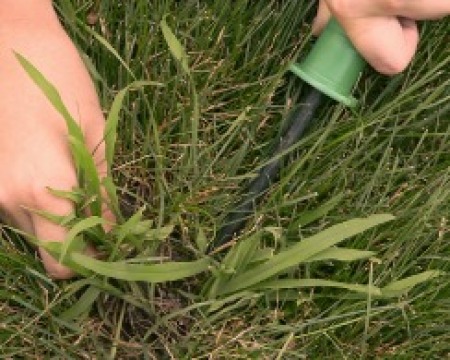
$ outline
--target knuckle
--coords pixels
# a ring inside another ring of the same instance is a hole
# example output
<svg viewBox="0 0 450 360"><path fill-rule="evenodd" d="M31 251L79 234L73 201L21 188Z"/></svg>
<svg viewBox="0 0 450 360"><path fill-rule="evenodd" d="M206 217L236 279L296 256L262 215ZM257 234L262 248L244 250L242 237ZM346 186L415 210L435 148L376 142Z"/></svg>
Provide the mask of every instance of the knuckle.
<svg viewBox="0 0 450 360"><path fill-rule="evenodd" d="M47 264L46 267L45 265L46 271L49 277L55 280L63 280L72 278L74 275L73 271L60 263L55 262L51 264Z"/></svg>
<svg viewBox="0 0 450 360"><path fill-rule="evenodd" d="M335 16L340 17L344 17L349 15L349 11L354 7L351 7L348 0L327 0L327 4L330 10Z"/></svg>
<svg viewBox="0 0 450 360"><path fill-rule="evenodd" d="M13 199L13 196L10 196L10 193L9 193L2 188L0 190L0 209L5 209L10 207Z"/></svg>

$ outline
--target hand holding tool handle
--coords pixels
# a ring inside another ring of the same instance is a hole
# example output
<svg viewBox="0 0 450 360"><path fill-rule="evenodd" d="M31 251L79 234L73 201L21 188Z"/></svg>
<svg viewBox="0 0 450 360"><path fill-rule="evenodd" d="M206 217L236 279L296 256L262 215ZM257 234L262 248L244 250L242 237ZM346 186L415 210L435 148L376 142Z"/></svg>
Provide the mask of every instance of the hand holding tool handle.
<svg viewBox="0 0 450 360"><path fill-rule="evenodd" d="M304 81L320 91L326 95L343 104L350 107L356 107L357 101L351 94L366 64L365 61L355 48L346 35L343 29L333 17L330 21L318 39L312 50L301 64L292 64L290 70Z"/></svg>

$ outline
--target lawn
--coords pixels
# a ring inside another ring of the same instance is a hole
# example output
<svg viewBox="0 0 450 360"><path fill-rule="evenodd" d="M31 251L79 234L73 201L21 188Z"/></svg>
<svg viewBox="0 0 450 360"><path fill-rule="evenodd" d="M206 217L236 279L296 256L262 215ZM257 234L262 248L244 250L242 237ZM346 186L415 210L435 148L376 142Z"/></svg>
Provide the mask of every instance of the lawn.
<svg viewBox="0 0 450 360"><path fill-rule="evenodd" d="M237 242L209 257L205 250L251 177L273 154L273 141L283 132L289 112L306 90L306 86L287 71L289 64L305 55L311 46L310 25L315 6L311 1L286 1L148 0L114 1L60 0L56 2L63 25L74 40L94 80L110 125L117 121L117 138L109 137L115 153L111 163L111 177L116 185L119 223L111 234L102 234L96 217L72 219L69 225L78 227L78 235L66 248L54 250L80 268L83 275L73 281L55 282L47 278L32 246L7 226L0 227L0 358L129 359L216 359L391 358L440 359L450 356L450 294L449 279L450 239L448 217L450 206L450 51L448 45L449 21L421 23L422 43L412 65L401 75L389 78L367 69L354 92L361 105L353 111L327 100L306 136L290 150L279 183L271 186ZM77 240L85 238L95 241L109 254L103 262L89 261L76 254ZM80 190L87 197L93 190L89 184ZM35 74L35 82L46 81Z"/></svg>

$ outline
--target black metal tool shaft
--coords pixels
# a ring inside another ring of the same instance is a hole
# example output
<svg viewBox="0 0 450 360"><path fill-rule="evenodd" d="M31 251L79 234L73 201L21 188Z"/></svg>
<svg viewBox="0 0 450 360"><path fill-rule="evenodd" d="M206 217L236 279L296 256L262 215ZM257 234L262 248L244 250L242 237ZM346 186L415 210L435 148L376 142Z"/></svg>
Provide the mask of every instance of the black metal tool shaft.
<svg viewBox="0 0 450 360"><path fill-rule="evenodd" d="M300 106L297 106L290 115L291 120L291 124L283 136L279 139L273 159L265 166L260 170L258 176L251 182L247 188L243 201L237 205L225 218L223 227L219 231L216 237L209 247L209 252L227 243L232 240L234 236L238 235L245 225L248 219L254 211L256 206L259 202L270 185L277 181L282 164L283 158L283 153L293 145L301 138L311 121L324 96L321 92L313 88L307 94L300 102Z"/></svg>

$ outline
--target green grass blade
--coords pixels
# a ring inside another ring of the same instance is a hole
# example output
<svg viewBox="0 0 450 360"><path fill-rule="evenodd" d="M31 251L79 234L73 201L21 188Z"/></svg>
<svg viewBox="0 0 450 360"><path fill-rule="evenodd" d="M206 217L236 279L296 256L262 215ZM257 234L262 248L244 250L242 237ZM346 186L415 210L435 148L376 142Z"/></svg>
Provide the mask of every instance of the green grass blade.
<svg viewBox="0 0 450 360"><path fill-rule="evenodd" d="M377 253L370 251L365 251L353 249L337 247L332 247L321 252L311 257L306 260L308 262L329 261L332 260L336 261L349 262L367 259L375 256Z"/></svg>
<svg viewBox="0 0 450 360"><path fill-rule="evenodd" d="M117 188L113 181L113 180L110 176L106 176L106 177L102 179L102 185L106 192L107 196L106 202L109 209L113 213L119 223L123 221L123 217L120 209L119 200L117 193Z"/></svg>
<svg viewBox="0 0 450 360"><path fill-rule="evenodd" d="M89 205L92 215L101 216L102 212L102 198L99 174L96 165L92 156L86 147L85 144L75 137L69 135L69 142L71 146L73 156L77 159L79 180L80 184L86 191L86 195L88 199L92 199Z"/></svg>
<svg viewBox="0 0 450 360"><path fill-rule="evenodd" d="M70 201L77 205L81 203L84 198L84 195L82 191L78 188L74 188L70 191L55 189L47 187L47 190L53 195L62 199L65 199Z"/></svg>
<svg viewBox="0 0 450 360"><path fill-rule="evenodd" d="M303 213L296 219L294 223L289 226L289 231L298 231L298 227L303 227L321 218L322 218L342 202L344 196L343 194L339 194L328 201L319 207L315 209L307 211Z"/></svg>
<svg viewBox="0 0 450 360"><path fill-rule="evenodd" d="M173 57L180 63L181 67L185 74L190 74L190 71L188 61L188 57L183 47L180 42L167 24L166 19L167 15L160 21L160 26L165 40Z"/></svg>
<svg viewBox="0 0 450 360"><path fill-rule="evenodd" d="M163 227L159 229L152 229L154 222L153 220L142 220L131 230L130 234L137 236L144 236L147 238L158 240L165 240L170 234L173 230L174 226L170 225L166 227ZM153 232L149 237L148 234ZM161 230L161 232L156 230ZM155 234L155 238L153 237Z"/></svg>
<svg viewBox="0 0 450 360"><path fill-rule="evenodd" d="M129 281L142 281L152 283L159 283L180 280L208 271L210 264L210 259L203 259L191 262L173 262L153 265L129 264L122 262L106 262L94 259L79 253L72 253L70 259L79 266L89 270L97 274L112 278Z"/></svg>
<svg viewBox="0 0 450 360"><path fill-rule="evenodd" d="M104 224L105 220L99 217L94 216L87 218L80 221L71 228L68 232L62 244L61 252L59 256L59 261L62 263L66 262L64 260L67 254L71 252L68 250L72 248L72 244L77 237L88 229Z"/></svg>
<svg viewBox="0 0 450 360"><path fill-rule="evenodd" d="M191 97L192 111L190 118L190 129L188 130L191 134L191 140L190 167L194 170L194 174L198 177L198 163L197 165L198 157L198 135L200 119L200 104L195 82L194 78L189 68L188 56L182 45L168 25L166 21L166 16L160 21L160 26L165 40L172 55L181 66L183 73L189 77L192 93Z"/></svg>
<svg viewBox="0 0 450 360"><path fill-rule="evenodd" d="M142 222L134 229L134 233L137 235L143 235L143 239L147 240L148 241L163 241L167 239L173 232L175 227L174 225L169 225L154 229L148 228L144 231L143 227L146 223L147 222Z"/></svg>
<svg viewBox="0 0 450 360"><path fill-rule="evenodd" d="M366 218L360 218L351 220L331 227L317 234L306 239L284 251L281 252L268 261L236 276L225 285L218 294L222 295L232 293L255 285L260 282L265 281L285 271L306 261L311 257L329 248L338 244L346 239L378 225L385 223L394 219L393 215L385 214L375 215Z"/></svg>
<svg viewBox="0 0 450 360"><path fill-rule="evenodd" d="M133 234L133 232L137 225L142 221L143 217L143 212L145 211L145 207L142 207L131 216L127 221L122 224L118 225L114 230L115 235L116 235L118 240L118 244L120 244L128 235Z"/></svg>
<svg viewBox="0 0 450 360"><path fill-rule="evenodd" d="M102 36L92 29L87 25L83 23L84 30L85 30L91 35L104 47L116 58L127 71L132 78L132 79L136 79L136 76L128 65L124 60L109 42Z"/></svg>
<svg viewBox="0 0 450 360"><path fill-rule="evenodd" d="M22 208L35 214L41 216L41 217L54 223L63 226L67 226L75 220L76 220L76 215L75 211L63 216L53 214L47 211L32 209L24 206Z"/></svg>
<svg viewBox="0 0 450 360"><path fill-rule="evenodd" d="M104 139L105 139L106 153L106 159L108 164L108 168L112 167L113 158L115 151L115 146L117 138L117 127L118 127L120 111L122 107L126 94L131 90L140 88L146 86L162 86L162 84L160 83L149 81L135 81L120 91L116 96L111 107L106 121Z"/></svg>
<svg viewBox="0 0 450 360"><path fill-rule="evenodd" d="M261 249L257 249L254 254L251 260L250 264L253 264L265 262L274 256L275 252L275 248L265 248Z"/></svg>
<svg viewBox="0 0 450 360"><path fill-rule="evenodd" d="M259 232L237 243L228 253L222 262L222 266L238 274L242 272L252 260L258 247L260 243L261 237L261 233Z"/></svg>
<svg viewBox="0 0 450 360"><path fill-rule="evenodd" d="M114 260L119 251L120 246L126 237L133 234L133 231L136 227L142 220L143 212L146 208L141 208L127 220L122 224L116 226L113 230L114 236L115 234L116 239L113 250L109 256L110 261ZM132 238L133 243L139 250L140 246L140 242L139 244L136 239Z"/></svg>
<svg viewBox="0 0 450 360"><path fill-rule="evenodd" d="M341 282L319 279L284 279L280 280L276 280L265 282L258 285L258 289L267 289L274 290L287 289L291 289L323 287L329 287L343 289L364 294L369 294L370 291L373 296L379 296L382 294L380 288L373 286L369 287L368 285L353 284L349 284Z"/></svg>
<svg viewBox="0 0 450 360"><path fill-rule="evenodd" d="M429 281L434 278L445 275L445 273L441 271L437 271L431 270L432 271L427 271L393 282L386 286L381 289L382 297L385 298L397 297L402 295L416 286L422 283Z"/></svg>
<svg viewBox="0 0 450 360"><path fill-rule="evenodd" d="M76 303L59 315L60 318L66 321L70 321L78 319L89 312L92 306L98 297L102 292L102 290L97 288L93 286L89 286L88 288L78 300Z"/></svg>
<svg viewBox="0 0 450 360"><path fill-rule="evenodd" d="M222 261L216 276L208 292L208 296L210 299L215 297L230 279L235 274L240 274L244 272L248 264L251 262L255 255L261 239L261 232L259 232L241 241L232 247Z"/></svg>
<svg viewBox="0 0 450 360"><path fill-rule="evenodd" d="M198 249L201 253L205 254L207 250L208 245L208 241L206 237L205 233L202 227L199 227L199 228L196 238L195 236L195 241Z"/></svg>

